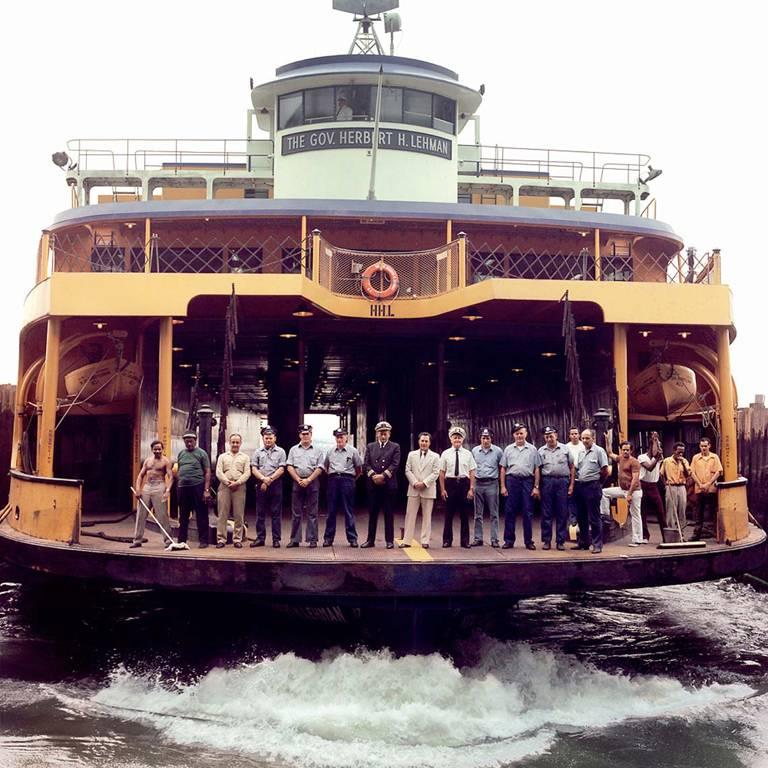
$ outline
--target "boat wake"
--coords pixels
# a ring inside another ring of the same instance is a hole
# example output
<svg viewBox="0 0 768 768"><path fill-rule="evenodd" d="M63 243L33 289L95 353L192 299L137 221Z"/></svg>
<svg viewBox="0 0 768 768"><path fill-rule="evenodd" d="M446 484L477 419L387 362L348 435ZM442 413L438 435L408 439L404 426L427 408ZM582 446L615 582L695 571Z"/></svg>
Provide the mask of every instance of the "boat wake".
<svg viewBox="0 0 768 768"><path fill-rule="evenodd" d="M657 676L631 676L604 672L564 654L535 648L523 643L504 643L482 636L478 665L458 670L449 658L440 655L396 657L387 651L329 652L316 662L288 653L230 669L215 668L194 683L170 683L148 676L136 676L118 667L107 686L91 696L87 705L107 715L152 726L170 743L238 753L251 758L304 767L339 766L470 768L508 764L549 750L558 734L589 732L634 719L717 717L726 702L743 701L755 693L754 689L742 683L707 685L690 689L675 679Z"/></svg>

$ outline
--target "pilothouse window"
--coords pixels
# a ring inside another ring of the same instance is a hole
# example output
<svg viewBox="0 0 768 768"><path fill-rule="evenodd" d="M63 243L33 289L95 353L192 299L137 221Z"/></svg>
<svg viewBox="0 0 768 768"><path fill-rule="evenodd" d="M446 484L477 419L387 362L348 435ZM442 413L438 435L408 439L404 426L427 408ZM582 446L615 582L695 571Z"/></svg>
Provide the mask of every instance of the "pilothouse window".
<svg viewBox="0 0 768 768"><path fill-rule="evenodd" d="M310 89L289 94L279 97L279 109L278 124L280 130L303 125L311 125L324 122L365 121L374 121L378 86L349 84L340 86ZM381 121L385 123L399 123L426 127L450 134L455 134L456 116L456 102L451 99L417 90L383 86L381 98Z"/></svg>

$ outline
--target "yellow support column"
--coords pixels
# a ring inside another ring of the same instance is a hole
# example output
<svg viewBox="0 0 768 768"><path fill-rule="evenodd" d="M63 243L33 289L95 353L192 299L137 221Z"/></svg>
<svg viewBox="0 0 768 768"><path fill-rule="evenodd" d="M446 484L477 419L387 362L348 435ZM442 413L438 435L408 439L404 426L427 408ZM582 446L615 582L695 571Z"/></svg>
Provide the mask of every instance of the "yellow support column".
<svg viewBox="0 0 768 768"><path fill-rule="evenodd" d="M458 287L463 289L466 285L466 260L467 256L466 239L466 235L463 231L458 234Z"/></svg>
<svg viewBox="0 0 768 768"><path fill-rule="evenodd" d="M136 396L132 440L132 479L136 477L140 471L142 459L141 450L141 446L142 402L142 390L140 387ZM142 328L137 340L136 349L136 362L139 367L143 368L144 338L144 329Z"/></svg>
<svg viewBox="0 0 768 768"><path fill-rule="evenodd" d="M40 477L53 477L54 446L57 411L57 395L59 372L59 365L61 334L61 318L49 317L47 322L46 353L42 410L38 422L37 473Z"/></svg>
<svg viewBox="0 0 768 768"><path fill-rule="evenodd" d="M151 220L147 217L145 220L145 262L144 269L145 273L150 273L152 266L151 259L152 243Z"/></svg>
<svg viewBox="0 0 768 768"><path fill-rule="evenodd" d="M601 281L601 263L600 240L600 228L594 230L594 248L595 270L595 281Z"/></svg>
<svg viewBox="0 0 768 768"><path fill-rule="evenodd" d="M301 258L302 270L304 272L308 254L307 243L307 218L305 214L301 218L300 244L301 242Z"/></svg>
<svg viewBox="0 0 768 768"><path fill-rule="evenodd" d="M748 521L748 509L746 491L746 479L739 477L737 460L736 405L734 401L730 359L730 346L729 327L716 328L717 339L718 373L720 416L721 460L723 467L724 481L718 484L718 516L717 533L719 541L734 541L745 537L749 534Z"/></svg>
<svg viewBox="0 0 768 768"><path fill-rule="evenodd" d="M320 265L321 237L321 233L319 229L314 229L312 232L312 267L311 274L313 283L319 283Z"/></svg>
<svg viewBox="0 0 768 768"><path fill-rule="evenodd" d="M158 437L163 443L165 455L170 455L171 445L172 366L173 320L170 316L160 320L158 368L157 429Z"/></svg>
<svg viewBox="0 0 768 768"><path fill-rule="evenodd" d="M625 324L615 324L613 338L613 355L616 385L618 400L618 411L620 424L619 435L619 441L627 439L628 431L628 364L627 341L627 328Z"/></svg>
<svg viewBox="0 0 768 768"><path fill-rule="evenodd" d="M446 223L446 244L450 244L452 240L452 220L448 219Z"/></svg>
<svg viewBox="0 0 768 768"><path fill-rule="evenodd" d="M40 283L48 277L48 263L50 243L50 235L48 231L43 231L39 248L36 283Z"/></svg>
<svg viewBox="0 0 768 768"><path fill-rule="evenodd" d="M16 384L14 403L13 433L12 440L12 452L10 469L22 469L21 452L22 430L22 421L24 410L24 389L21 384L25 373L23 348L24 346L24 338L22 334L19 347L18 374Z"/></svg>

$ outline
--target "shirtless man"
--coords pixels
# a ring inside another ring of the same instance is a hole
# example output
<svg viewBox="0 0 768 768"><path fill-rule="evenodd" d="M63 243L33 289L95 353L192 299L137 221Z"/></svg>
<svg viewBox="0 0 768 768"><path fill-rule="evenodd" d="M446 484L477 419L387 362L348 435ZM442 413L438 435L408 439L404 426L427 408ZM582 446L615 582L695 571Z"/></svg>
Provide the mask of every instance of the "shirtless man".
<svg viewBox="0 0 768 768"><path fill-rule="evenodd" d="M136 523L133 542L129 545L131 549L141 547L147 518L147 510L145 506L150 507L160 524L166 531L170 531L170 522L167 512L167 505L173 478L171 464L168 458L163 455L163 444L161 440L156 440L151 443L152 455L145 460L135 483L135 494L138 502ZM163 534L166 545L172 544L173 540L168 538Z"/></svg>

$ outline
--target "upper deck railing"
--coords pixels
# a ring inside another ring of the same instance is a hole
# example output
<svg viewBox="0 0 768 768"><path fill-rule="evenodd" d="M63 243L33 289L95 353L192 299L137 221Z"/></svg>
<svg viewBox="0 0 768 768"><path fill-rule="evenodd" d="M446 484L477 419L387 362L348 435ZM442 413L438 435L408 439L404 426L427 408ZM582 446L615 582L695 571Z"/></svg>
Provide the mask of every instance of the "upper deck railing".
<svg viewBox="0 0 768 768"><path fill-rule="evenodd" d="M172 175L189 168L198 169L214 168L221 173L241 173L249 169L249 158L257 157L262 160L271 159L271 152L256 152L246 139L130 139L75 139L67 142L67 153L76 166L77 173L114 173L129 176L135 172L160 171ZM264 146L258 141L256 146Z"/></svg>
<svg viewBox="0 0 768 768"><path fill-rule="evenodd" d="M467 233L449 243L411 250L386 248L386 242L394 242L383 229L380 250L340 248L319 236L308 235L299 223L243 219L217 222L215 226L204 223L147 222L144 228L133 222L62 228L42 236L37 280L43 280L53 272L202 274L243 273L255 275L302 274L343 297L360 295L367 269L381 281L384 277L383 264L392 268L399 278L399 297L416 299L436 295L491 279L568 280L633 283L720 284L720 251L700 253L691 248L684 251L657 239L634 245L631 237L609 236L595 254L595 245L574 247L574 238L547 236L544 229L538 241L514 228L500 233L498 229L467 224Z"/></svg>
<svg viewBox="0 0 768 768"><path fill-rule="evenodd" d="M511 147L496 145L459 145L459 173L463 175L529 177L533 179L545 178L551 181L579 182L597 186L609 184L636 185L651 159L647 154L522 147Z"/></svg>

